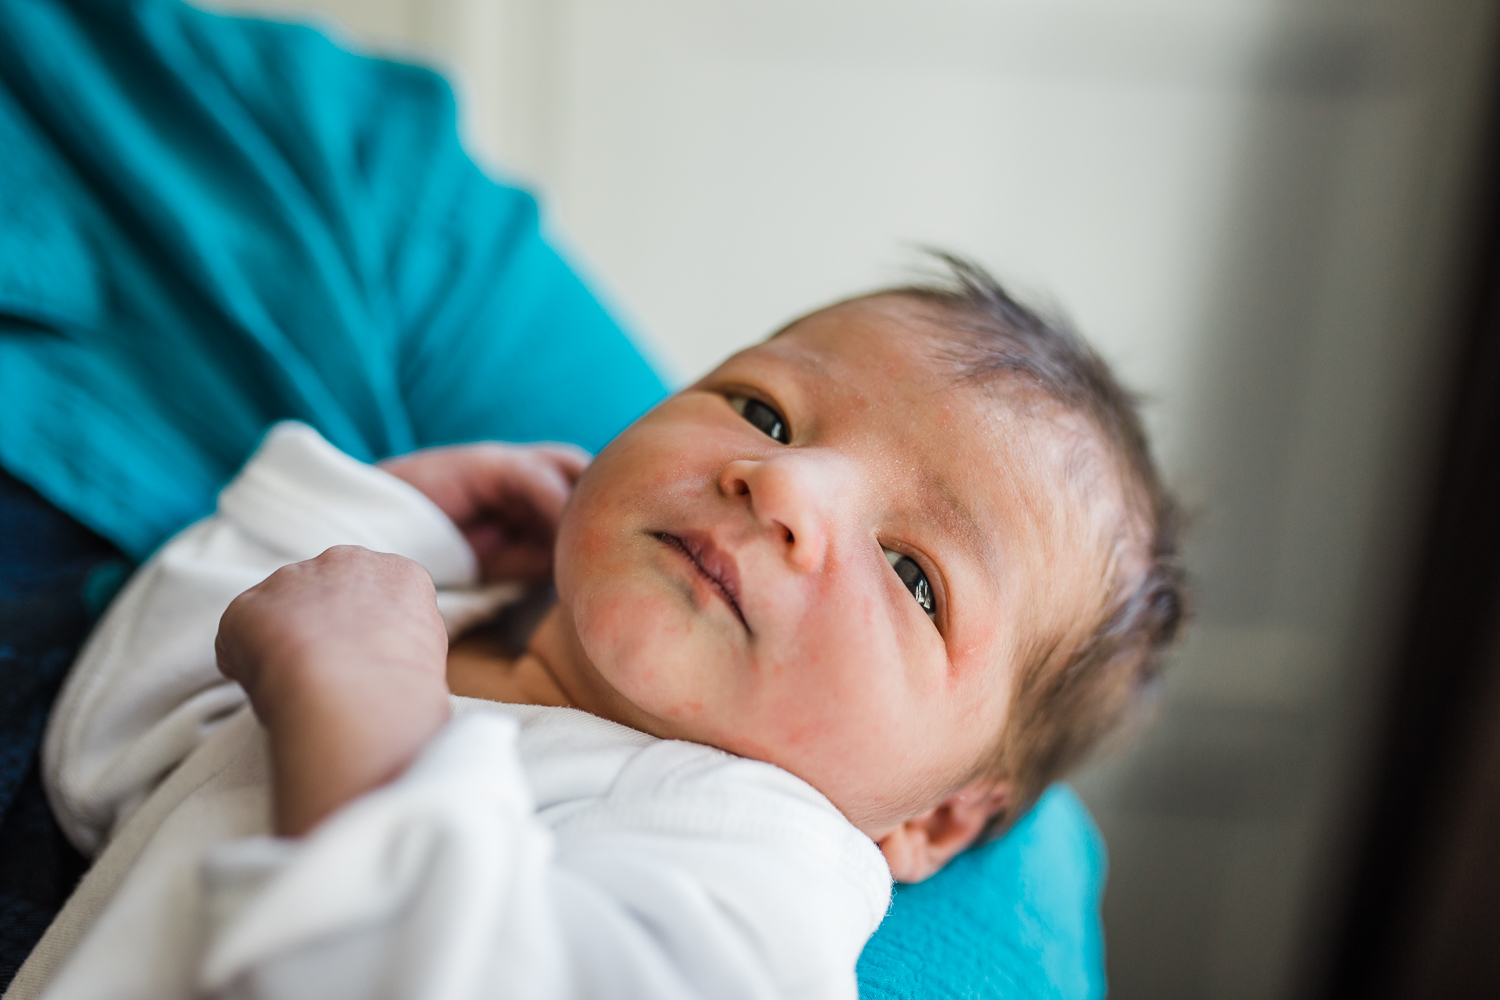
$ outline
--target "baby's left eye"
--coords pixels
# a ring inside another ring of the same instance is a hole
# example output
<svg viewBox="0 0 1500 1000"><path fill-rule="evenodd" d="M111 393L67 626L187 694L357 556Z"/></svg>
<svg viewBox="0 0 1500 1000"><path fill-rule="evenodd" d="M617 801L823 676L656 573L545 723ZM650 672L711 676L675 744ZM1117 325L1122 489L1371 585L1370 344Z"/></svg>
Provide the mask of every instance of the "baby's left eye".
<svg viewBox="0 0 1500 1000"><path fill-rule="evenodd" d="M729 395L728 400L731 407L747 421L777 442L784 444L788 443L789 437L786 422L782 416L768 404L758 399L740 395Z"/></svg>
<svg viewBox="0 0 1500 1000"><path fill-rule="evenodd" d="M888 548L882 548L889 563L923 610L931 618L935 618L935 603L932 589L929 582L920 566L912 558Z"/></svg>

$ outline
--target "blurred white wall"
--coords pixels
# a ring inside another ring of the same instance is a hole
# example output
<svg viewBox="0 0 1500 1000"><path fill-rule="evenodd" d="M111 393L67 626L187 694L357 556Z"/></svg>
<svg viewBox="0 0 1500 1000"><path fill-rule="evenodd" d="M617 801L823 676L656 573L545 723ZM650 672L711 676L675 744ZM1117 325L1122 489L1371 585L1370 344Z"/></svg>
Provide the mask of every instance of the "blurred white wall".
<svg viewBox="0 0 1500 1000"><path fill-rule="evenodd" d="M490 168L536 186L572 254L680 380L819 303L907 276L918 243L971 253L1021 290L1067 311L1148 401L1147 417L1170 475L1197 514L1187 557L1199 583L1198 622L1167 683L1160 725L1081 783L1110 839L1109 951L1115 997L1285 997L1318 956L1324 907L1338 880L1343 825L1357 793L1364 734L1402 581L1433 380L1445 361L1439 345L1496 4L1447 0L461 0L250 0L231 7L336 19L357 43L438 63L456 80L470 147Z"/></svg>

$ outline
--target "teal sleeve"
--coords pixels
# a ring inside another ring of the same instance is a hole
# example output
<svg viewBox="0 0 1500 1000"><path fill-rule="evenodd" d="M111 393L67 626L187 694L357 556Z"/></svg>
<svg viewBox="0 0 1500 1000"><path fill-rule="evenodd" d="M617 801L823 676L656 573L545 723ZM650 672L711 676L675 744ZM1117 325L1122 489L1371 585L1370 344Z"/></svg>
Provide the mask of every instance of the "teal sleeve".
<svg viewBox="0 0 1500 1000"><path fill-rule="evenodd" d="M858 965L861 1000L937 1000L941 998L1068 1000L1100 1000L1106 991L1100 908L1106 870L1103 842L1085 806L1065 784L1052 787L1004 837L961 855L926 883L898 886L885 920L864 951Z"/></svg>
<svg viewBox="0 0 1500 1000"><path fill-rule="evenodd" d="M664 385L630 340L541 235L533 197L483 175L458 144L452 93L437 75L422 69L349 54L308 28L216 16L170 0L10 0L0 5L0 262L0 464L137 559L203 512L272 421L304 419L347 453L370 460L422 446L483 438L566 440L595 450L665 393Z"/></svg>

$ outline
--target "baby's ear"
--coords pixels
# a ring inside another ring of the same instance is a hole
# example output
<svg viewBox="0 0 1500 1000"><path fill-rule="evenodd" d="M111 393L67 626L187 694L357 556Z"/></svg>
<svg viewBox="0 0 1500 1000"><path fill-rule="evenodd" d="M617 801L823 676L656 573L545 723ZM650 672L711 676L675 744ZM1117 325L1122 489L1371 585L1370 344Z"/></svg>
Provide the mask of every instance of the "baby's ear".
<svg viewBox="0 0 1500 1000"><path fill-rule="evenodd" d="M1009 805L1011 791L1009 783L982 779L972 783L923 814L908 820L877 841L896 881L912 883L923 881L938 871L952 858L972 843L990 819Z"/></svg>

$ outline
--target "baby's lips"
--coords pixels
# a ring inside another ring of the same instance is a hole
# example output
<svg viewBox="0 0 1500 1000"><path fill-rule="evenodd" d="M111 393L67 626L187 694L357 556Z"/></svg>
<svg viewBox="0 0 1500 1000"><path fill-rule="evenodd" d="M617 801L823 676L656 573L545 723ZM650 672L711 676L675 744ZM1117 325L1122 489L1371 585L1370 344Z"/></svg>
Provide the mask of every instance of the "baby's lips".
<svg viewBox="0 0 1500 1000"><path fill-rule="evenodd" d="M704 532L690 531L677 535L689 552L707 574L720 584L733 602L738 606L741 592L738 567L732 555L717 545L709 534Z"/></svg>
<svg viewBox="0 0 1500 1000"><path fill-rule="evenodd" d="M696 577L728 606L747 631L751 630L739 604L739 576L733 557L713 543L706 532L688 530L680 533L652 531L654 536L681 554L694 568Z"/></svg>
<svg viewBox="0 0 1500 1000"><path fill-rule="evenodd" d="M715 579L729 594L730 599L739 604L739 568L734 557L716 545L710 535L694 533L682 539L707 574Z"/></svg>

